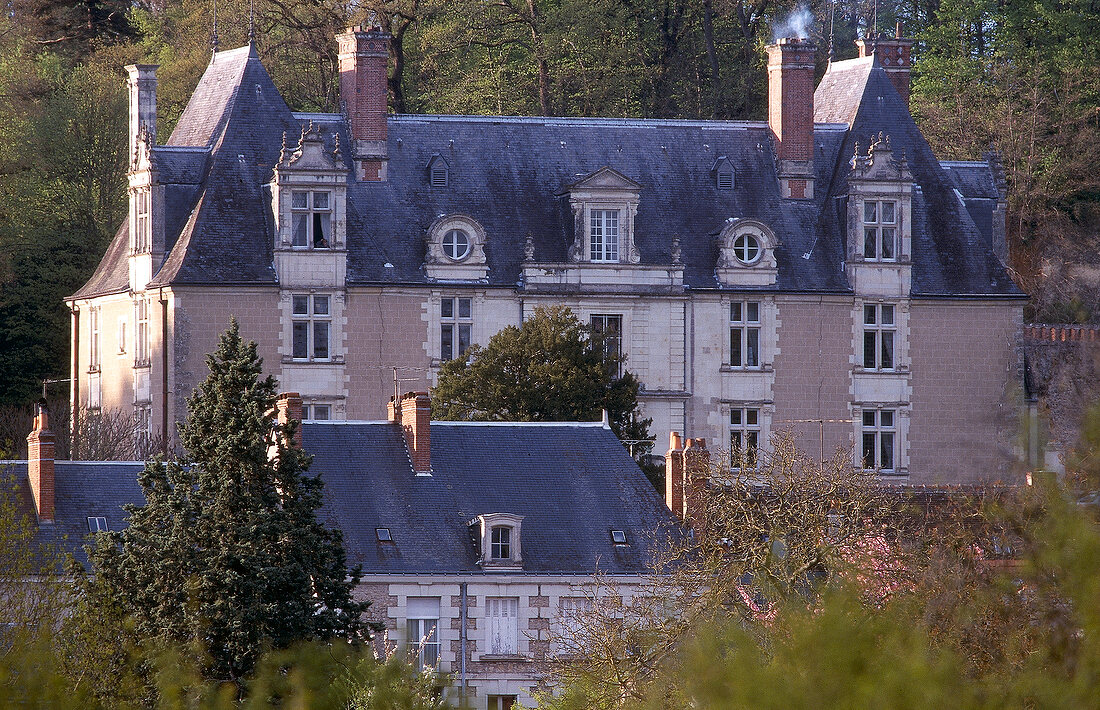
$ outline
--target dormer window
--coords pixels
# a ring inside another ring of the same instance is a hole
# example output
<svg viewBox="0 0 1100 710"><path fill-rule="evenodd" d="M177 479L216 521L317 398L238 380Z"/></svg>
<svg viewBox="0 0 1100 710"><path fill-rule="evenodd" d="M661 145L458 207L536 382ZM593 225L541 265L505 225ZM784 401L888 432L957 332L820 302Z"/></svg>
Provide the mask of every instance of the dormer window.
<svg viewBox="0 0 1100 710"><path fill-rule="evenodd" d="M329 248L331 244L331 232L332 216L331 193L327 191L315 191L293 190L292 195L292 220L293 227L292 246L302 248Z"/></svg>
<svg viewBox="0 0 1100 710"><path fill-rule="evenodd" d="M429 176L431 188L440 188L448 186L449 182L449 168L448 164L444 158L438 154L433 156L429 163Z"/></svg>
<svg viewBox="0 0 1100 710"><path fill-rule="evenodd" d="M716 189L723 191L733 190L734 185L734 173L732 165L727 157L721 156L716 161L714 167L714 174L716 182Z"/></svg>
<svg viewBox="0 0 1100 710"><path fill-rule="evenodd" d="M522 565L520 533L523 516L506 513L490 513L478 517L470 521L471 533L479 549L479 563L483 568L506 569L519 569Z"/></svg>
<svg viewBox="0 0 1100 710"><path fill-rule="evenodd" d="M512 528L509 526L500 525L492 527L491 534L491 560L498 562L510 562L512 558L511 553L511 540Z"/></svg>
<svg viewBox="0 0 1100 710"><path fill-rule="evenodd" d="M639 203L640 185L612 168L604 167L567 186L566 192L574 218L574 239L568 253L570 261L602 264L613 263L638 264L640 260L634 237L634 223Z"/></svg>
<svg viewBox="0 0 1100 710"><path fill-rule="evenodd" d="M140 188L135 191L134 197L135 207L135 231L133 239L135 253L148 253L151 248L150 207L150 190L146 188Z"/></svg>
<svg viewBox="0 0 1100 710"><path fill-rule="evenodd" d="M460 261L466 258L470 254L471 248L471 243L469 235L464 231L460 229L452 229L447 231L443 238L442 244L444 255L449 259L453 261Z"/></svg>
<svg viewBox="0 0 1100 710"><path fill-rule="evenodd" d="M619 210L592 210L590 222L590 259L594 262L617 262L619 258Z"/></svg>
<svg viewBox="0 0 1100 710"><path fill-rule="evenodd" d="M735 257L744 265L752 265L759 259L761 252L760 244L756 236L750 233L743 233L736 236L733 243L733 249Z"/></svg>
<svg viewBox="0 0 1100 710"><path fill-rule="evenodd" d="M896 260L897 249L896 240L897 236L896 223L896 203L891 200L865 200L864 205L863 217L864 237L864 258L868 260L880 260L889 261Z"/></svg>

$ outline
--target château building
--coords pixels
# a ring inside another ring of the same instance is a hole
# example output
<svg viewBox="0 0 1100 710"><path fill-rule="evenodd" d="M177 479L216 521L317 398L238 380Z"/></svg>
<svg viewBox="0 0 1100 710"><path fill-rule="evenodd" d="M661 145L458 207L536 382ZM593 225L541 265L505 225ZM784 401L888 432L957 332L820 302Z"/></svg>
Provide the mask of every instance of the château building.
<svg viewBox="0 0 1100 710"><path fill-rule="evenodd" d="M284 389L301 392L306 421L381 419L394 392L430 388L442 363L546 305L561 304L613 337L642 386L639 399L658 443L677 430L730 449L731 466L749 466L774 432L790 427L812 453L851 448L854 461L898 482L925 483L1005 479L1011 472L1020 372L1017 349L1024 297L1005 272L1005 186L994 158L977 162L938 161L908 112L910 40L895 37L860 43L860 58L830 63L815 91L815 47L807 40L783 39L768 48L769 99L767 121L712 121L387 114L388 36L383 30L354 27L339 36L341 114L297 113L287 107L252 46L215 53L171 136L162 144L156 136L156 66L130 65L130 211L93 277L72 297L72 402L89 410L134 412L143 432L171 431L186 414L185 397L205 374L204 357L234 315Z"/></svg>

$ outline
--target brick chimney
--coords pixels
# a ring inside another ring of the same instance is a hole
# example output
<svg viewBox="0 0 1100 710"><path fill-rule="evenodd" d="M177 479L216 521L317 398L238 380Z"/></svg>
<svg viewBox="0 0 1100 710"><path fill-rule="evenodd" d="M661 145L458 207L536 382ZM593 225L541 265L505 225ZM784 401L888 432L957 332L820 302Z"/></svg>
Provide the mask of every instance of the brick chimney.
<svg viewBox="0 0 1100 710"><path fill-rule="evenodd" d="M381 181L386 179L386 165L388 160L387 137L388 87L387 72L391 35L377 26L366 30L361 26L354 26L337 36L341 103L353 142L353 155L357 180Z"/></svg>
<svg viewBox="0 0 1100 710"><path fill-rule="evenodd" d="M39 522L54 522L54 502L55 496L54 483L55 436L49 428L48 409L44 398L35 404L34 428L27 438L28 446L28 476Z"/></svg>
<svg viewBox="0 0 1100 710"><path fill-rule="evenodd" d="M279 426L285 426L292 421L297 423L291 444L298 448L302 447L301 423L302 419L302 400L300 394L296 392L279 393L276 401L277 419Z"/></svg>
<svg viewBox="0 0 1100 710"><path fill-rule="evenodd" d="M149 65L135 64L124 67L128 73L127 83L129 99L129 162L131 170L136 163L137 147L139 139L144 131L151 146L156 144L157 90L156 71L159 65Z"/></svg>
<svg viewBox="0 0 1100 710"><path fill-rule="evenodd" d="M769 88L768 107L768 121L775 145L778 174L783 198L808 199L813 197L814 176L813 153L814 148L813 95L814 91L815 45L807 39L785 38L767 47Z"/></svg>
<svg viewBox="0 0 1100 710"><path fill-rule="evenodd" d="M688 521L692 521L694 526L698 527L702 523L703 501L703 496L710 472L710 454L704 438L688 439L684 448L684 504L685 516Z"/></svg>
<svg viewBox="0 0 1100 710"><path fill-rule="evenodd" d="M676 432L670 432L669 449L665 456L666 470L665 474L666 504L676 517L682 520L685 516L683 503L684 473L684 455L682 447L680 434Z"/></svg>
<svg viewBox="0 0 1100 710"><path fill-rule="evenodd" d="M430 428L430 413L431 405L428 392L411 392L403 396L400 402L400 423L411 461L413 470L416 475L431 475Z"/></svg>
<svg viewBox="0 0 1100 710"><path fill-rule="evenodd" d="M880 35L869 40L863 39L856 40L859 57L875 56L908 108L910 95L910 79L912 39L902 37L900 21L896 26L895 36L891 38L885 35Z"/></svg>

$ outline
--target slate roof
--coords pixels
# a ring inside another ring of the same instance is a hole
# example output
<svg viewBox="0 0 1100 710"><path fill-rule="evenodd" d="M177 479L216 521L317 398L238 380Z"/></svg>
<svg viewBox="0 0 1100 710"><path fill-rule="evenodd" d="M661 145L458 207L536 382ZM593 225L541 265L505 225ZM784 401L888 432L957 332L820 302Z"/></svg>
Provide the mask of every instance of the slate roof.
<svg viewBox="0 0 1100 710"><path fill-rule="evenodd" d="M613 575L645 572L655 536L671 524L671 516L663 501L608 428L587 424L522 424L431 422L432 476L414 476L399 427L391 423L307 423L302 426L303 447L315 457L311 471L325 480L325 522L341 527L351 562L363 565L364 573L480 573L477 552L467 523L480 514L511 513L524 516L521 525L523 573L592 573L596 568ZM609 530L626 530L629 546L614 546ZM377 527L389 527L393 543L377 542Z"/></svg>
<svg viewBox="0 0 1100 710"><path fill-rule="evenodd" d="M591 424L532 424L431 422L433 476L414 476L400 429L393 423L302 424L303 447L314 456L311 472L325 481L322 521L343 531L349 560L369 573L416 574L476 574L481 572L467 523L480 514L504 512L525 516L521 527L523 573L592 574L597 568L609 574L642 573L650 558L653 540L673 521L663 501L608 428ZM38 541L56 544L86 563L83 546L89 533L88 517L105 516L112 531L125 528L123 504L144 502L137 480L142 462L55 462L55 467L55 523L39 525ZM26 473L26 462L0 462L0 471L12 471L18 481L20 506L33 517L34 509ZM610 529L625 530L631 544L618 547L611 542ZM389 527L393 543L378 543L376 527Z"/></svg>
<svg viewBox="0 0 1100 710"><path fill-rule="evenodd" d="M83 545L88 544L89 528L88 517L105 517L110 530L124 530L127 521L122 506L128 503L142 504L144 500L137 478L145 465L141 462L78 462L59 460L55 462L55 522L39 524L36 539L39 543L55 545L62 551L71 553L83 564L88 564ZM14 475L17 487L18 502L22 511L34 519L34 504L27 477L27 465L25 461L0 462L0 473Z"/></svg>
<svg viewBox="0 0 1100 710"><path fill-rule="evenodd" d="M939 164L882 68L871 57L832 63L815 92L815 200L783 200L780 196L772 144L766 122L402 115L388 117L388 180L348 184L348 284L430 284L423 268L426 230L441 214L462 213L479 221L487 233L488 284L519 288L526 235L531 234L537 262L565 262L574 224L563 190L579 177L609 166L640 185L635 239L643 264L670 264L672 237L680 237L685 282L690 289L719 289L714 272L718 257L717 233L729 218L756 218L769 225L778 236L776 291L850 292L843 268L843 211L838 200L847 193L848 164L857 142L865 149L875 134L887 132L895 149L904 150L918 187L914 199L913 295L958 295L1021 296L990 249L991 210L966 208L953 190L978 198L992 178L989 168L945 169ZM285 132L293 146L305 124L319 123L331 146L335 134L343 146L351 145L342 116L334 114L294 114L289 110L251 46L215 54L165 148L153 150L166 174L183 182L203 173L202 183L174 184L168 257L151 284L274 284L269 183ZM83 297L124 288L125 225L92 280L77 295ZM446 188L431 188L427 169L434 155L445 158L452 176ZM734 167L734 190L717 190L713 168L722 156Z"/></svg>

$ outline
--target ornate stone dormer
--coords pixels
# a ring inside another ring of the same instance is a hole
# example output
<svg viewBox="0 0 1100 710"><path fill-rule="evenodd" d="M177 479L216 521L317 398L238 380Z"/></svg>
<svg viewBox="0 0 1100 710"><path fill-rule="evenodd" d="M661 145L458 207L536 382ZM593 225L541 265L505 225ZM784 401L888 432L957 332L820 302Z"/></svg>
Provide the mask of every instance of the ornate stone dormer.
<svg viewBox="0 0 1100 710"><path fill-rule="evenodd" d="M442 215L431 225L425 236L426 245L425 270L428 278L446 280L477 280L487 278L488 268L485 250L487 237L484 229L474 218L461 214Z"/></svg>
<svg viewBox="0 0 1100 710"><path fill-rule="evenodd" d="M912 199L913 179L904 154L893 151L888 136L880 133L871 144L866 154L861 154L858 142L850 166L847 223L846 265L849 281L857 294L896 297L908 296L910 290L912 251Z"/></svg>
<svg viewBox="0 0 1100 710"><path fill-rule="evenodd" d="M565 191L574 217L574 241L569 250L570 262L615 263L637 264L641 261L634 239L634 221L638 209L640 185L612 168L606 166L567 186Z"/></svg>
<svg viewBox="0 0 1100 710"><path fill-rule="evenodd" d="M142 291L164 259L163 187L159 186L153 153L156 146L156 69L156 65L131 65L126 67L128 73L129 119L128 223L129 227L129 282L131 291Z"/></svg>
<svg viewBox="0 0 1100 710"><path fill-rule="evenodd" d="M772 285L776 282L777 268L774 251L778 243L776 236L764 223L754 219L730 218L719 233L719 256L715 274L720 284L732 286L753 286Z"/></svg>
<svg viewBox="0 0 1100 710"><path fill-rule="evenodd" d="M277 270L282 284L294 286L344 287L346 256L346 198L348 170L343 158L338 135L331 134L329 143L319 127L311 123L303 128L297 146L290 147L284 134L283 145L271 185L272 209L275 224L274 247Z"/></svg>

